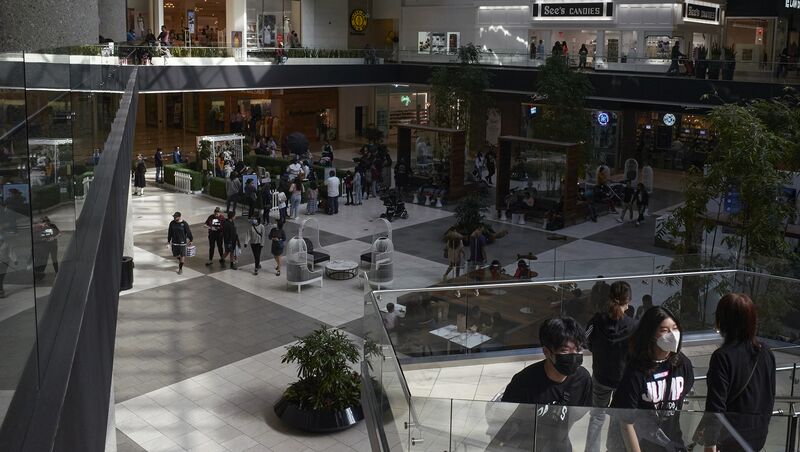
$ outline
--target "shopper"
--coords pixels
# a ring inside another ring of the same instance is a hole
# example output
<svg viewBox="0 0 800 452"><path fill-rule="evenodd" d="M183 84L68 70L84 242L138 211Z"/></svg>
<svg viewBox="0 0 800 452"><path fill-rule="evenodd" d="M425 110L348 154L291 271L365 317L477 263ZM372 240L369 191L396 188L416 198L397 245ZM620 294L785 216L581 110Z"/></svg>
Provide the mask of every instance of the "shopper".
<svg viewBox="0 0 800 452"><path fill-rule="evenodd" d="M288 179L291 183L302 171L302 166L299 161L294 157L291 162L287 167L286 172L288 175Z"/></svg>
<svg viewBox="0 0 800 452"><path fill-rule="evenodd" d="M586 69L587 65L587 57L589 52L585 44L582 44L580 48L578 53L579 55L579 64L578 68L581 69Z"/></svg>
<svg viewBox="0 0 800 452"><path fill-rule="evenodd" d="M237 205L238 200L242 189L241 182L238 178L238 174L232 172L226 181L226 212L236 211Z"/></svg>
<svg viewBox="0 0 800 452"><path fill-rule="evenodd" d="M143 196L143 191L146 185L145 176L146 168L142 154L138 154L137 159L134 175L134 195Z"/></svg>
<svg viewBox="0 0 800 452"><path fill-rule="evenodd" d="M455 225L449 229L445 235L445 256L448 260L448 266L442 278L445 282L450 272L455 269L455 276L459 277L460 275L462 263L465 253L463 244L464 236L457 232Z"/></svg>
<svg viewBox="0 0 800 452"><path fill-rule="evenodd" d="M269 232L269 239L271 243L271 252L276 262L276 276L280 276L281 261L281 257L284 251L286 238L285 232L283 229L284 223L279 220L274 228Z"/></svg>
<svg viewBox="0 0 800 452"><path fill-rule="evenodd" d="M237 228L235 224L235 212L230 210L227 214L227 219L223 222L222 229L223 242L225 251L223 258L230 258L230 269L236 269L241 245L238 234Z"/></svg>
<svg viewBox="0 0 800 452"><path fill-rule="evenodd" d="M642 318L644 312L645 312L653 306L652 296L648 294L643 295L641 300L642 304L636 311L635 317L637 320Z"/></svg>
<svg viewBox="0 0 800 452"><path fill-rule="evenodd" d="M622 378L612 400L611 407L616 409L611 421L619 424L619 428L612 426L609 431L609 450L645 451L684 450L678 410L682 408L685 395L690 393L694 383L693 363L681 352L681 339L682 333L679 321L668 309L656 306L645 312L630 340L629 358Z"/></svg>
<svg viewBox="0 0 800 452"><path fill-rule="evenodd" d="M354 205L362 205L362 193L363 195L362 180L363 180L361 167L360 165L356 167L353 177L353 183Z"/></svg>
<svg viewBox="0 0 800 452"><path fill-rule="evenodd" d="M319 191L317 183L312 181L309 186L307 204L307 215L315 215L318 209L319 199Z"/></svg>
<svg viewBox="0 0 800 452"><path fill-rule="evenodd" d="M159 42L159 44L163 47L168 47L170 44L170 38L169 33L166 28L166 26L162 25L161 27L161 31L157 38Z"/></svg>
<svg viewBox="0 0 800 452"><path fill-rule="evenodd" d="M767 345L757 340L757 309L748 295L731 293L722 297L716 308L716 327L725 342L711 355L707 376L707 392L705 408L706 413L694 438L708 450L717 449L724 452L746 450L745 445L757 451L764 447L768 433L770 418L773 408L776 390L776 366L775 357ZM741 436L746 444L737 441L729 429Z"/></svg>
<svg viewBox="0 0 800 452"><path fill-rule="evenodd" d="M174 212L173 218L168 227L168 233L167 242L171 247L173 257L176 257L179 263L178 274L182 274L182 270L185 262L187 247L192 244L193 238L191 231L187 222L183 221L180 212Z"/></svg>
<svg viewBox="0 0 800 452"><path fill-rule="evenodd" d="M301 172L297 178L293 180L289 187L290 197L290 205L289 216L296 221L299 216L299 212L300 206L302 199L302 194L304 189L303 182L303 177Z"/></svg>
<svg viewBox="0 0 800 452"><path fill-rule="evenodd" d="M175 164L179 164L183 162L180 146L175 146L174 150L173 151L173 160Z"/></svg>
<svg viewBox="0 0 800 452"><path fill-rule="evenodd" d="M218 249L219 261L220 265L224 265L223 239L222 234L222 226L225 220L225 218L219 207L215 207L213 214L208 217L205 223L205 225L208 230L209 249L208 260L205 265L210 267L213 263L214 249Z"/></svg>
<svg viewBox="0 0 800 452"><path fill-rule="evenodd" d="M485 160L485 166L487 173L486 179L487 184L491 186L493 184L492 179L495 173L496 169L495 157L493 153L486 153Z"/></svg>
<svg viewBox="0 0 800 452"><path fill-rule="evenodd" d="M363 190L364 199L369 199L369 195L372 188L372 167L371 163L367 163L363 167L362 175L363 174L362 180L364 181Z"/></svg>
<svg viewBox="0 0 800 452"><path fill-rule="evenodd" d="M482 152L479 151L475 159L474 164L473 175L475 181L479 181L483 180L483 172L485 164L485 160Z"/></svg>
<svg viewBox="0 0 800 452"><path fill-rule="evenodd" d="M610 285L609 295L606 312L597 312L587 324L587 338L588 348L592 353L593 358L592 363L593 371L592 375L593 387L592 405L597 408L591 412L591 417L587 432L586 451L600 452L601 433L605 419L605 409L610 405L614 392L618 386L624 372L628 349L628 340L636 328L636 321L625 314L631 300L631 287L626 281L617 281Z"/></svg>
<svg viewBox="0 0 800 452"><path fill-rule="evenodd" d="M471 233L469 237L470 255L468 261L476 268L485 264L487 260L486 249L487 240L484 232L484 228L481 224Z"/></svg>
<svg viewBox="0 0 800 452"><path fill-rule="evenodd" d="M156 183L164 183L163 176L164 178L163 165L163 153L161 148L159 147L156 151L154 155L155 179Z"/></svg>
<svg viewBox="0 0 800 452"><path fill-rule="evenodd" d="M346 201L345 205L354 205L353 186L353 178L352 173L348 170L344 176L344 185L346 193Z"/></svg>
<svg viewBox="0 0 800 452"><path fill-rule="evenodd" d="M649 206L649 195L642 182L637 185L637 189L634 196L634 200L636 203L638 211L638 216L635 224L637 227L643 222L645 218L645 214Z"/></svg>
<svg viewBox="0 0 800 452"><path fill-rule="evenodd" d="M54 271L57 274L59 270L58 251L58 238L60 235L60 230L46 215L33 227L34 247L34 275L36 279L40 279L44 277L46 267L49 259L52 263Z"/></svg>
<svg viewBox="0 0 800 452"><path fill-rule="evenodd" d="M265 227L258 218L251 218L250 221L251 224L245 235L245 248L249 245L252 251L254 259L254 275L257 275L259 270L261 269L261 254L262 250L266 245L268 241L268 234Z"/></svg>
<svg viewBox="0 0 800 452"><path fill-rule="evenodd" d="M252 178L249 178L245 184L244 189L244 195L246 200L248 204L248 218L255 218L255 211L258 195L257 188Z"/></svg>
<svg viewBox="0 0 800 452"><path fill-rule="evenodd" d="M266 225L269 224L269 216L272 206L272 193L269 182L262 182L260 191L261 203L261 223Z"/></svg>
<svg viewBox="0 0 800 452"><path fill-rule="evenodd" d="M520 447L519 450L533 450L532 437L530 429L531 421L536 423L536 449L544 451L572 451L572 445L569 438L569 431L573 424L585 414L586 410L572 407L591 407L592 381L588 371L581 366L583 359L582 348L585 342L585 333L577 321L569 317L557 317L546 320L540 327L539 336L545 359L527 367L515 375L507 386L502 397L503 402L531 404L539 404L532 410L526 409L517 428L523 436L530 437L531 447ZM512 416L510 428L504 428L497 434L502 438L508 432L515 430L513 424L516 416ZM535 412L538 419L534 421L529 416Z"/></svg>
<svg viewBox="0 0 800 452"><path fill-rule="evenodd" d="M327 212L329 215L338 214L338 198L340 195L340 179L335 174L335 170L329 170L329 178L325 182L327 193L328 202L327 205Z"/></svg>
<svg viewBox="0 0 800 452"><path fill-rule="evenodd" d="M279 191L277 197L279 213L279 217L278 221L281 223L285 223L287 220L287 197L284 191Z"/></svg>
<svg viewBox="0 0 800 452"><path fill-rule="evenodd" d="M675 41L675 43L671 50L671 64L668 69L667 74L671 75L680 74L679 62L681 58L685 57L685 55L681 53L679 41Z"/></svg>
<svg viewBox="0 0 800 452"><path fill-rule="evenodd" d="M634 210L634 191L631 185L631 181L627 179L623 194L623 208L620 217L616 220L620 223L624 223L624 218L626 213L630 213L629 214L631 221L633 220Z"/></svg>

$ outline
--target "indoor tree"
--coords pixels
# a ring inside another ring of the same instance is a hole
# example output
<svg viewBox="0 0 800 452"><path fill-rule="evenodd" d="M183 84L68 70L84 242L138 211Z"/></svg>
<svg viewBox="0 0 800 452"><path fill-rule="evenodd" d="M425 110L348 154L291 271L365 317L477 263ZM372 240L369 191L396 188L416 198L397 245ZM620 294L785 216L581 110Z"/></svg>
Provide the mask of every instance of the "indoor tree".
<svg viewBox="0 0 800 452"><path fill-rule="evenodd" d="M584 144L590 142L591 122L591 114L586 109L586 98L592 93L592 87L586 75L580 72L571 70L568 64L564 58L550 57L538 72L535 100L540 101L544 104L540 114L533 120L534 137L551 140L567 142L584 143L583 150L584 163L594 160L587 154L589 147Z"/></svg>
<svg viewBox="0 0 800 452"><path fill-rule="evenodd" d="M472 153L482 148L484 140L487 109L491 101L486 91L489 86L489 74L487 70L478 64L481 53L481 49L470 43L459 48L457 52L459 64L455 65L442 65L433 70L430 82L433 99L432 121L436 126L466 130L468 148Z"/></svg>

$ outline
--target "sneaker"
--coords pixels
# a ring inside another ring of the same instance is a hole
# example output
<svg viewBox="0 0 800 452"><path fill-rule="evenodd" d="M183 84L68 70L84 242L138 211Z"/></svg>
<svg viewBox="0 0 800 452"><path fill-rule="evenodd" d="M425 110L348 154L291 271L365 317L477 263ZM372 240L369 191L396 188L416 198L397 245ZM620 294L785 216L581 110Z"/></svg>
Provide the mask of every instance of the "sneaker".
<svg viewBox="0 0 800 452"><path fill-rule="evenodd" d="M253 273L254 275L258 275L258 269L256 268Z"/></svg>
<svg viewBox="0 0 800 452"><path fill-rule="evenodd" d="M619 223L624 223L624 220L620 218L618 218L615 220Z"/></svg>
<svg viewBox="0 0 800 452"><path fill-rule="evenodd" d="M235 269L234 270L238 269L238 267L237 263L232 263L231 265L231 269Z"/></svg>
<svg viewBox="0 0 800 452"><path fill-rule="evenodd" d="M206 266L211 266L213 264L213 260L211 260L205 263Z"/></svg>
<svg viewBox="0 0 800 452"><path fill-rule="evenodd" d="M225 264L225 260L223 259L219 259L219 261L220 265L224 266Z"/></svg>
<svg viewBox="0 0 800 452"><path fill-rule="evenodd" d="M277 271L276 272L276 276L280 276L280 270L279 270Z"/></svg>
<svg viewBox="0 0 800 452"><path fill-rule="evenodd" d="M178 275L181 275L183 271L182 268L179 268L177 272Z"/></svg>

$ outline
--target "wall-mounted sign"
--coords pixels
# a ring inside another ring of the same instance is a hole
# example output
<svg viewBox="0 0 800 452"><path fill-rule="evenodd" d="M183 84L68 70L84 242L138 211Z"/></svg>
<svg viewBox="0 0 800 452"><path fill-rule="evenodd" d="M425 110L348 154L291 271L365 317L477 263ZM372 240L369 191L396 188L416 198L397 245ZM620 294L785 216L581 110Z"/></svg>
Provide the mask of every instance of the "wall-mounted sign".
<svg viewBox="0 0 800 452"><path fill-rule="evenodd" d="M460 45L460 32L447 32L447 53L453 55L451 54L456 54Z"/></svg>
<svg viewBox="0 0 800 452"><path fill-rule="evenodd" d="M365 10L357 8L352 11L350 17L350 25L352 30L356 32L361 33L365 31L367 27L368 23L368 15Z"/></svg>
<svg viewBox="0 0 800 452"><path fill-rule="evenodd" d="M800 0L785 0L785 7L788 8L796 9L800 9Z"/></svg>
<svg viewBox="0 0 800 452"><path fill-rule="evenodd" d="M676 122L676 118L674 114L668 113L663 116L663 123L667 126L673 126Z"/></svg>
<svg viewBox="0 0 800 452"><path fill-rule="evenodd" d="M690 2L685 2L683 8L684 15L683 13L684 20L701 22L706 23L719 23L719 18L720 10L719 6L710 4L701 4Z"/></svg>
<svg viewBox="0 0 800 452"><path fill-rule="evenodd" d="M610 19L613 15L613 3L609 2L591 2L587 3L536 3L532 5L532 15L534 20L550 19L571 19L576 18L587 19L585 18Z"/></svg>
<svg viewBox="0 0 800 452"><path fill-rule="evenodd" d="M187 18L188 32L192 34L196 33L195 32L195 11L193 10L187 10Z"/></svg>
<svg viewBox="0 0 800 452"><path fill-rule="evenodd" d="M610 115L606 112L599 112L597 116L597 121L599 125L604 127L608 125L610 121Z"/></svg>

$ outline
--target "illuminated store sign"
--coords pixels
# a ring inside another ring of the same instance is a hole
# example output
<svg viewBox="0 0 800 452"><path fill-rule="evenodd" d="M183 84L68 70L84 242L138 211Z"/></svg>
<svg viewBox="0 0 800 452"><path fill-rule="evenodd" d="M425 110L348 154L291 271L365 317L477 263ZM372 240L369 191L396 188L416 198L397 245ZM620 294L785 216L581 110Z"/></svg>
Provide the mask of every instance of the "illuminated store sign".
<svg viewBox="0 0 800 452"><path fill-rule="evenodd" d="M788 8L796 9L800 9L800 0L785 0L785 7Z"/></svg>
<svg viewBox="0 0 800 452"><path fill-rule="evenodd" d="M702 4L690 2L686 2L684 5L684 12L683 16L685 21L692 21L706 23L719 23L720 9L718 5L708 4Z"/></svg>
<svg viewBox="0 0 800 452"><path fill-rule="evenodd" d="M536 3L532 5L532 15L534 20L551 19L567 19L567 20L576 18L583 19L610 19L613 15L613 3L609 2L584 2L580 3Z"/></svg>

